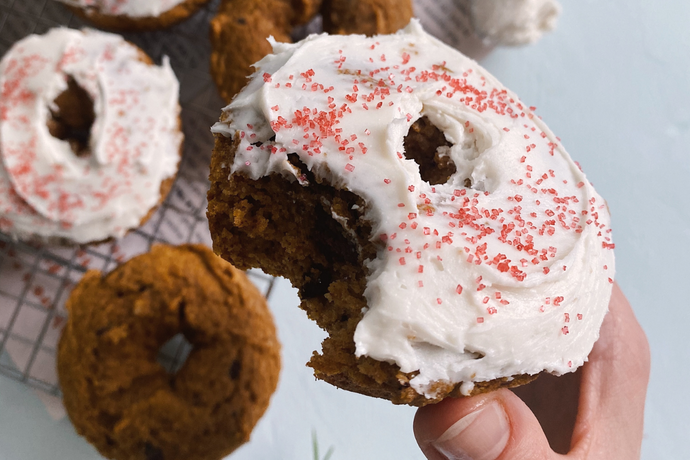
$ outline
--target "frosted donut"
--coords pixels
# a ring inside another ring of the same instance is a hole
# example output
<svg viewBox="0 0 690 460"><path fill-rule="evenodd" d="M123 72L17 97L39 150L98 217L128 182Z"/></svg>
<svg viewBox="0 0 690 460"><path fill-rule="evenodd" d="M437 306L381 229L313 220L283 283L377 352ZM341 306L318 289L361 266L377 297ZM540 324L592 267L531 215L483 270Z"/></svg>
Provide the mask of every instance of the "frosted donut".
<svg viewBox="0 0 690 460"><path fill-rule="evenodd" d="M225 110L216 126L208 213L215 251L239 267L257 266L270 273L287 277L299 290L303 309L330 335L309 363L319 378L343 388L400 403L423 405L449 396L468 395L528 381L541 372L565 374L583 365L598 336L612 290L614 267L609 213L605 204L557 138L529 107L475 62L425 33L416 21L394 36L312 36L297 44L273 43L274 53L257 63L258 73Z"/></svg>
<svg viewBox="0 0 690 460"><path fill-rule="evenodd" d="M16 43L0 62L0 230L17 238L63 243L90 243L123 236L128 230L139 226L165 197L177 172L183 138L179 128L178 83L167 60L158 68L144 53L118 36L91 30L80 31L58 28L42 36L32 35Z"/></svg>
<svg viewBox="0 0 690 460"><path fill-rule="evenodd" d="M470 0L470 13L471 23L475 33L487 44L513 46L530 44L539 40L544 33L551 31L556 27L558 17L561 11L561 5L555 0Z"/></svg>
<svg viewBox="0 0 690 460"><path fill-rule="evenodd" d="M162 29L170 27L188 18L204 6L210 0L75 0L58 0L65 5L78 16L91 22L98 27L118 31L141 31Z"/></svg>

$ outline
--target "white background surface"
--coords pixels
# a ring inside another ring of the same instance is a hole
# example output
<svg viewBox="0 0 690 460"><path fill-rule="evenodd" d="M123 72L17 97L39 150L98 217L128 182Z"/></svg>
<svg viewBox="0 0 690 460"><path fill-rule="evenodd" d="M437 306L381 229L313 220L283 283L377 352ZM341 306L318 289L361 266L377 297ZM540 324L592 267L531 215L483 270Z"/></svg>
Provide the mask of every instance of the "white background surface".
<svg viewBox="0 0 690 460"><path fill-rule="evenodd" d="M650 340L652 352L652 375L648 399L643 456L645 460L689 459L687 440L690 430L687 414L690 402L685 386L690 380L690 349L687 342L690 313L688 298L690 243L690 3L677 0L563 0L563 12L557 30L529 48L496 50L481 62L543 117L608 202L612 211L617 260L617 279L628 296ZM359 459L422 459L411 434L414 410L338 390L314 379L304 365L323 335L297 307L296 293L284 282L278 283L271 300L284 348L284 371L271 407L256 429L251 442L230 457L237 460L288 459L312 459L311 434L316 431L322 454L330 446L336 448L332 460ZM53 422L35 391L5 378L0 378L0 460L98 459L96 452L74 433L68 421Z"/></svg>

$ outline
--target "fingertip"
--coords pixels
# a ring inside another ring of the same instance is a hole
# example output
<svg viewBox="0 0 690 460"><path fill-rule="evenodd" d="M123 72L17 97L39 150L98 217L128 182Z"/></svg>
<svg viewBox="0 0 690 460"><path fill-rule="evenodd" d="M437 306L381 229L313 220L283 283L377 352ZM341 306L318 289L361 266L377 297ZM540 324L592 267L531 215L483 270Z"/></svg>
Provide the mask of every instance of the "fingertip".
<svg viewBox="0 0 690 460"><path fill-rule="evenodd" d="M437 439L453 424L465 416L473 412L481 406L485 404L491 399L489 394L463 398L447 398L436 404L431 404L418 409L414 419L414 432L418 443L432 441Z"/></svg>
<svg viewBox="0 0 690 460"><path fill-rule="evenodd" d="M436 405L430 405L419 409L414 420L414 431L418 444L429 460L462 459L486 460L521 459L546 459L553 453L548 446L548 442L535 416L523 402L509 390L503 389L497 391L472 397L455 399L449 398Z"/></svg>

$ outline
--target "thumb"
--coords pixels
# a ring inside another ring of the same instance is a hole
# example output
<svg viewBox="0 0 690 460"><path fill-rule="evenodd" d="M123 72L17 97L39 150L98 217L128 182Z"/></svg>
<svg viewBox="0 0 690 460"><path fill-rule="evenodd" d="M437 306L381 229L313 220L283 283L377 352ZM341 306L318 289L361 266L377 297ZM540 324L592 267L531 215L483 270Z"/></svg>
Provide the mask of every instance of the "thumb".
<svg viewBox="0 0 690 460"><path fill-rule="evenodd" d="M420 447L429 460L543 460L559 458L550 448L546 437L537 419L523 401L506 388L491 393L460 399L447 398L438 404L426 406L418 410L414 422L414 433Z"/></svg>

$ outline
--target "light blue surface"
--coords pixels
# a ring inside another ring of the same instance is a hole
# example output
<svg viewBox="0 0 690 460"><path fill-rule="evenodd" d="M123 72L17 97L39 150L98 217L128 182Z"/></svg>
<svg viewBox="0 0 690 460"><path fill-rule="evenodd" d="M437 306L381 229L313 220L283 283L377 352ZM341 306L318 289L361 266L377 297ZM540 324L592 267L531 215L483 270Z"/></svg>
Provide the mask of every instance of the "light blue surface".
<svg viewBox="0 0 690 460"><path fill-rule="evenodd" d="M0 377L0 460L93 460L101 458L91 446L78 437L69 421L64 419L56 423L50 418L44 406L33 390L19 383L4 377Z"/></svg>
<svg viewBox="0 0 690 460"><path fill-rule="evenodd" d="M333 460L358 459L424 459L413 438L412 429L413 408L396 406L386 401L369 398L338 389L315 379L310 368L304 366L325 336L297 307L299 301L295 290L285 280L280 280L271 296L271 305L278 327L278 332L283 348L283 369L279 386L266 415L260 422L252 435L252 441L238 450L231 458L235 460L286 459L312 460L312 431L316 433L322 456L330 446L334 448Z"/></svg>
<svg viewBox="0 0 690 460"><path fill-rule="evenodd" d="M687 298L690 252L690 66L690 3L670 0L563 0L563 14L557 30L537 44L526 48L496 50L481 63L536 110L557 134L609 204L612 210L619 282L624 289L650 339L652 354L652 376L647 408L643 458L647 460L674 460L689 457L685 443L690 430L687 414L690 402L685 386L690 379L690 348L687 341L690 312ZM283 281L276 288L271 301L284 347L284 370L273 403L255 431L251 442L231 457L237 460L287 459L304 460L312 459L311 443L312 429L317 433L322 454L330 446L335 446L334 460L357 459L421 459L410 429L414 410L351 394L315 380L304 364L324 336L297 307L296 293ZM5 378L0 378L0 460L97 459L95 451L76 435L67 420L53 423L33 391Z"/></svg>
<svg viewBox="0 0 690 460"><path fill-rule="evenodd" d="M602 196L607 199L612 213L617 262L617 279L631 302L651 344L652 373L647 404L643 460L690 459L686 443L690 430L688 414L690 402L686 386L690 378L690 347L687 342L690 313L688 297L690 242L690 3L670 0L566 0L557 31L530 48L496 50L482 63L525 101L538 107L537 112L560 137L572 157L579 162Z"/></svg>

